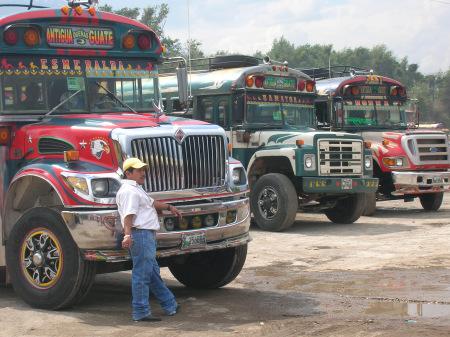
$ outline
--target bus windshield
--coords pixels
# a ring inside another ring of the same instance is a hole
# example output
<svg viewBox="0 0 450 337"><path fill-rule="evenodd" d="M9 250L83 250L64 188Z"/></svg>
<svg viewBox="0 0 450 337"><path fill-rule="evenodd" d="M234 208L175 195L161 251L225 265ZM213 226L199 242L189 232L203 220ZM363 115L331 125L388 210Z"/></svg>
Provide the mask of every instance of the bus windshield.
<svg viewBox="0 0 450 337"><path fill-rule="evenodd" d="M314 127L315 121L315 117L313 101L309 98L303 98L300 96L291 95L265 94L247 94L246 117L245 124L254 124L258 125L262 124L273 127Z"/></svg>
<svg viewBox="0 0 450 337"><path fill-rule="evenodd" d="M28 68L19 69L8 72L3 70L3 76L0 76L0 89L1 95L0 110L1 114L26 115L43 115L52 110L52 114L124 112L154 112L158 110L159 93L158 88L158 78L154 72L130 69L114 70L110 69L104 70L87 70L80 66L78 70L70 67L70 61L67 69L61 70L58 66L58 62L54 62L56 69L36 69L32 70Z"/></svg>
<svg viewBox="0 0 450 337"><path fill-rule="evenodd" d="M344 126L351 127L384 128L397 128L402 129L407 127L407 124L404 106L399 104L385 104L383 105L374 101L364 101L365 105L361 104L357 105L352 102L346 101L344 104Z"/></svg>

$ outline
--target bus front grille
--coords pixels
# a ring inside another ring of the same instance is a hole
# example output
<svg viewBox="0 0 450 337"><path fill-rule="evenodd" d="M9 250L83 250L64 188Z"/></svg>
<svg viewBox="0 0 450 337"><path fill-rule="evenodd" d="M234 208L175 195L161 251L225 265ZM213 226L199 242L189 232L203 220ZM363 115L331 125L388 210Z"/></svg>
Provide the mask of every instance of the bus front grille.
<svg viewBox="0 0 450 337"><path fill-rule="evenodd" d="M449 151L448 140L446 135L414 135L408 136L407 143L408 149L412 156L412 160L416 165L439 164L448 164L450 157Z"/></svg>
<svg viewBox="0 0 450 337"><path fill-rule="evenodd" d="M363 142L358 140L323 139L318 141L319 161L319 174L329 176L358 176L362 175L363 147Z"/></svg>
<svg viewBox="0 0 450 337"><path fill-rule="evenodd" d="M131 144L132 151L132 155L149 164L149 167L146 173L146 178L144 188L147 192L155 192L223 186L225 181L225 165L226 161L224 139L220 136L210 136L187 136L181 144L171 137L165 137L134 139Z"/></svg>

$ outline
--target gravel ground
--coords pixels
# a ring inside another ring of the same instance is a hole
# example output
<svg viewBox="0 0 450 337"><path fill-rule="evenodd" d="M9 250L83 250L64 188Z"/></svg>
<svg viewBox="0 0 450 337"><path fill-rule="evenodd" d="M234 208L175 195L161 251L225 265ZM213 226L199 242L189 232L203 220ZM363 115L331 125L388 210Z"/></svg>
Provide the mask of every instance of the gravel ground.
<svg viewBox="0 0 450 337"><path fill-rule="evenodd" d="M323 215L298 214L295 226L283 233L267 233L251 227L253 240L249 245L249 252L244 269L235 281L222 289L205 291L187 289L177 282L166 269L162 275L181 303L181 312L174 317L164 317L161 323L133 323L130 319L130 272L124 272L98 276L90 294L84 302L71 310L52 312L32 309L19 299L10 288L0 288L0 336L213 336L232 335L257 336L450 336L450 196L446 195L443 207L438 212L430 213L422 210L419 202L381 202L374 217L362 217L356 224L340 225L329 223ZM155 315L162 314L156 303L152 303Z"/></svg>

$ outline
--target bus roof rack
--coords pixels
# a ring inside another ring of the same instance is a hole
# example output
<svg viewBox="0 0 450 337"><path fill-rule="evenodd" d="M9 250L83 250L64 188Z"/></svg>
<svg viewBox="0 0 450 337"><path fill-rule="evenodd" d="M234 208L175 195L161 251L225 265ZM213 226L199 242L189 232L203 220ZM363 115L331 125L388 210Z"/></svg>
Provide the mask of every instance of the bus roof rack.
<svg viewBox="0 0 450 337"><path fill-rule="evenodd" d="M371 70L364 68L346 65L336 65L336 66L317 68L302 69L298 69L311 77L315 80L319 80L332 78L339 77L350 76L365 75L372 74L374 70Z"/></svg>
<svg viewBox="0 0 450 337"><path fill-rule="evenodd" d="M257 66L263 63L262 59L251 56L243 55L237 55L221 55L212 57L200 58L190 60L190 69L193 71L207 71L223 69ZM169 58L162 63L159 67L160 73L174 73L180 61L178 58L172 59ZM189 67L189 64L186 65Z"/></svg>

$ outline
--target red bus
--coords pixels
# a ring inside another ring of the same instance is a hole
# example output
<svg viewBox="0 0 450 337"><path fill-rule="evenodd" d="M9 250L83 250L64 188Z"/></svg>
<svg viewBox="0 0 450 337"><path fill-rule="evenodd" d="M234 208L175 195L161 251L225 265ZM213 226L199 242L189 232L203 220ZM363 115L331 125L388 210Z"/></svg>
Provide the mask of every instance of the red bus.
<svg viewBox="0 0 450 337"><path fill-rule="evenodd" d="M212 288L222 286L232 281L239 273L245 261L249 236L249 203L246 194L248 189L245 171L241 164L229 156L226 133L222 128L198 121L162 115L157 64L162 62L163 48L157 35L147 26L121 16L97 11L89 6L91 1L70 1L64 8L28 11L0 18L0 210L0 273L3 283L8 278L17 293L32 306L50 309L59 309L75 304L87 294L97 273L130 269L131 263L128 252L117 247L122 230L115 203L115 195L120 185L122 161L128 157L138 157L149 164L144 189L156 199L175 204L184 213L181 221L168 214L160 214L161 230L158 234L158 257L162 266L167 266L178 280L188 286Z"/></svg>

